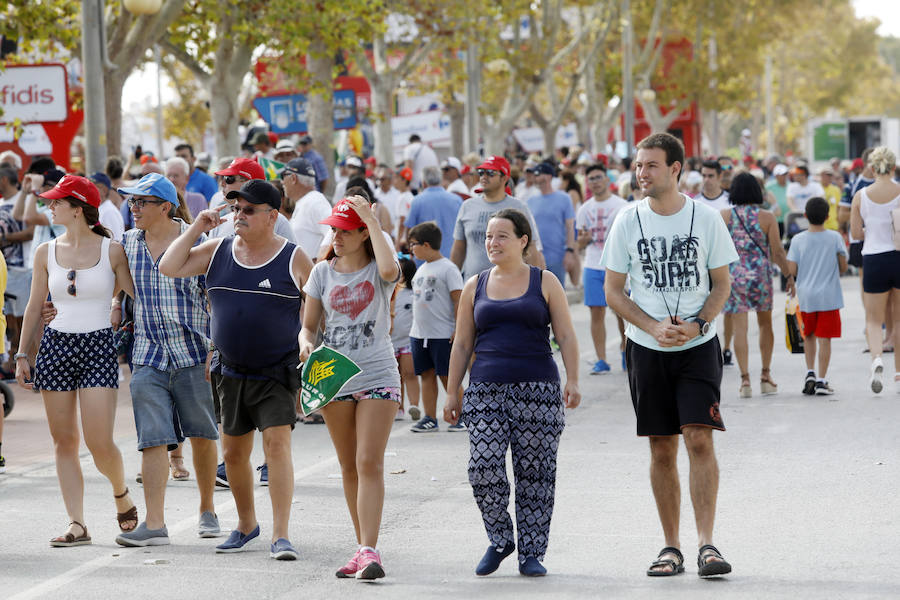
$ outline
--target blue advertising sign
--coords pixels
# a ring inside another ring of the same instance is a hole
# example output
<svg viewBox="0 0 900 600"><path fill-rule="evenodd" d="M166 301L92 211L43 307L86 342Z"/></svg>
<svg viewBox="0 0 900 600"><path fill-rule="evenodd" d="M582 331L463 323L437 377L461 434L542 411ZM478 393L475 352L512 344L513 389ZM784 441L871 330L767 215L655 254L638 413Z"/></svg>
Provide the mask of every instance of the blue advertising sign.
<svg viewBox="0 0 900 600"><path fill-rule="evenodd" d="M305 95L301 94L258 97L253 100L253 106L270 127L271 131L277 134L302 133L308 131L307 120L308 101ZM356 98L354 90L334 90L334 129L350 129L356 126Z"/></svg>

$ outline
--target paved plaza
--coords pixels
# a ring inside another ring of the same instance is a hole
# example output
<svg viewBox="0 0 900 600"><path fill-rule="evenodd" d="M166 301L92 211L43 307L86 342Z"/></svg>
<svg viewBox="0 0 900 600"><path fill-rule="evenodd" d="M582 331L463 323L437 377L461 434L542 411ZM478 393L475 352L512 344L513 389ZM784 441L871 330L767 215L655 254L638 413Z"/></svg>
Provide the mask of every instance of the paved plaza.
<svg viewBox="0 0 900 600"><path fill-rule="evenodd" d="M830 376L835 396L802 396L803 356L787 354L784 344L784 294L776 294L776 340L773 376L780 389L778 396L759 397L759 358L751 316L751 371L755 397L740 400L738 367L726 367L721 408L728 431L715 436L721 472L715 543L735 568L732 574L719 580L700 580L696 574L696 532L688 497L686 453L681 450L682 493L681 539L687 573L673 578L649 578L643 573L664 544L649 484L647 441L637 438L626 378L619 365L616 332L610 338L612 374L588 377L591 355L587 309L577 303L572 308L582 354L582 407L567 412L567 425L560 447L556 502L544 579L519 577L513 556L492 577L476 578L474 568L488 544L467 478L468 436L452 433L412 434L409 421L396 424L385 456L386 497L380 547L387 577L373 584L336 579L332 573L356 550L335 456L324 426L298 425L292 437L296 483L290 535L301 556L296 563L268 559L271 514L267 488L258 487L256 498L262 534L249 553L214 555L216 541L196 537L197 498L188 448L185 452L193 480L170 484L166 497L171 546L142 549L119 548L112 492L84 450L86 523L95 543L79 548L49 548L48 540L64 531L67 522L55 475L52 448L39 396L16 388L16 408L6 422L3 445L9 469L0 482L0 598L207 599L240 598L517 598L540 596L554 598L732 598L898 598L896 542L900 537L900 397L892 384L892 355L886 355L886 391L877 397L867 389L869 355L863 353L863 316L857 278L844 278L843 338L835 343ZM116 439L123 453L133 496L143 517L143 490L133 480L140 467L126 381L120 391ZM232 529L237 518L229 490L216 491L216 509L224 530ZM258 437L254 465L263 462Z"/></svg>

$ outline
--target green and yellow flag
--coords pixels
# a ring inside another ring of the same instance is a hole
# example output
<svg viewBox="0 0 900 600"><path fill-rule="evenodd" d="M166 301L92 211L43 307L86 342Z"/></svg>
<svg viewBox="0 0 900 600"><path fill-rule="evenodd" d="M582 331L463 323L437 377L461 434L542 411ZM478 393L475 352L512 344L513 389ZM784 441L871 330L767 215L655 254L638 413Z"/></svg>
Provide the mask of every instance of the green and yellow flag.
<svg viewBox="0 0 900 600"><path fill-rule="evenodd" d="M258 156L257 160L264 170L267 180L272 180L277 179L281 172L284 168L286 164L266 158L262 156Z"/></svg>
<svg viewBox="0 0 900 600"><path fill-rule="evenodd" d="M303 365L301 376L300 404L305 417L328 404L342 387L347 382L362 371L355 362L340 352L322 345L311 353Z"/></svg>

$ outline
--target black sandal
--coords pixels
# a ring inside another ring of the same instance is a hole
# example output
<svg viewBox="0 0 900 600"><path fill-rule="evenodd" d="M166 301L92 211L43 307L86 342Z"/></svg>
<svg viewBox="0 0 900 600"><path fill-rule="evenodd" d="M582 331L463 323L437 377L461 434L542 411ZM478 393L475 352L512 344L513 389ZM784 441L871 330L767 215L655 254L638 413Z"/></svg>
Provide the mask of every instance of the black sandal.
<svg viewBox="0 0 900 600"><path fill-rule="evenodd" d="M670 547L665 547L659 553L656 561L652 563L646 573L650 577L660 577L677 575L684 572L684 561L683 556L678 548ZM677 562L670 558L661 558L667 554L671 554L677 557ZM659 567L670 567L671 571L659 569Z"/></svg>
<svg viewBox="0 0 900 600"><path fill-rule="evenodd" d="M723 575L732 572L732 567L724 558L715 546L708 544L700 547L697 561L699 569L697 574L701 577L707 577ZM708 560L713 557L716 560Z"/></svg>

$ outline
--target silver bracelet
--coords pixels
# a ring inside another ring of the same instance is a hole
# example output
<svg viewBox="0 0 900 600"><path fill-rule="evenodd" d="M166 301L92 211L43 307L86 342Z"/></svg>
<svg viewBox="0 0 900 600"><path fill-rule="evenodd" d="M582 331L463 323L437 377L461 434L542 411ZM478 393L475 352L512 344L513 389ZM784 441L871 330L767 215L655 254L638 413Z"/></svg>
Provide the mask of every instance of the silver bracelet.
<svg viewBox="0 0 900 600"><path fill-rule="evenodd" d="M28 358L28 354L23 352L19 352L14 355L14 360L19 360L17 359L23 358L27 359Z"/></svg>

